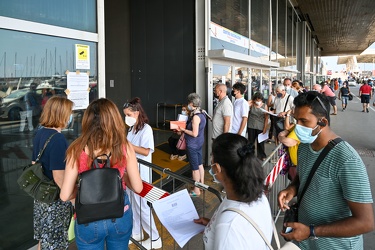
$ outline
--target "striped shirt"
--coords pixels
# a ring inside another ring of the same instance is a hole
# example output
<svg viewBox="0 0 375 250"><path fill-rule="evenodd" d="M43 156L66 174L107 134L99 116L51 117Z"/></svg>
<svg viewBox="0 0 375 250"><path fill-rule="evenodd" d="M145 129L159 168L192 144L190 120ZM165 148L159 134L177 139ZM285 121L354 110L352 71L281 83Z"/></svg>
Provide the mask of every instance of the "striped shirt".
<svg viewBox="0 0 375 250"><path fill-rule="evenodd" d="M299 208L299 222L308 225L312 224L319 225L331 223L351 216L351 212L347 203L349 201L359 203L373 203L370 187L368 175L364 164L357 152L346 142L341 142L334 147L323 160L311 181L305 193ZM299 243L300 249L363 249L363 239L361 234L357 236L337 238L331 237L321 237L316 240L305 240ZM314 163L323 149L317 152L312 149L310 145L300 143L298 150L298 174L300 179L299 194L302 190L312 167Z"/></svg>

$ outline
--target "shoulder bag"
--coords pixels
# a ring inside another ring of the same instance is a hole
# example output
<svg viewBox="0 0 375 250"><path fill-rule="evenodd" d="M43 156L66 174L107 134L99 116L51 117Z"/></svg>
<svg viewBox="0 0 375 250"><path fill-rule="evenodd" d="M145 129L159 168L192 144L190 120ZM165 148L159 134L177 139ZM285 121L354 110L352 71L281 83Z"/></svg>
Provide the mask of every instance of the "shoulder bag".
<svg viewBox="0 0 375 250"><path fill-rule="evenodd" d="M284 130L284 126L285 118L282 118L280 116L276 123L276 128L277 126L278 131L282 131ZM288 95L284 108L283 112L285 112L286 108L287 107L290 96L291 95Z"/></svg>
<svg viewBox="0 0 375 250"><path fill-rule="evenodd" d="M179 139L176 145L176 148L180 150L186 150L186 141L184 135L186 134L184 133L183 132Z"/></svg>
<svg viewBox="0 0 375 250"><path fill-rule="evenodd" d="M302 199L317 169L322 161L326 156L329 152L332 149L339 143L344 140L340 139L339 137L333 140L330 140L318 157L313 166L311 170L304 186L300 195L297 197L298 199L297 203L293 204L289 209L285 211L284 222L283 220L283 225L288 222L298 222L298 209ZM283 232L285 232L285 225L283 228Z"/></svg>
<svg viewBox="0 0 375 250"><path fill-rule="evenodd" d="M227 211L231 211L235 212L239 214L247 220L257 231L269 248L269 249L273 250L273 248L271 244L267 239L264 234L260 229L256 223L247 215L242 211L238 209L234 208L228 208L223 211L223 212ZM287 242L283 245L285 246L280 247L280 243L277 230L275 224L273 220L270 221L272 221L273 231L273 236L274 236L277 247L278 250L300 250L300 248L298 246L291 242Z"/></svg>
<svg viewBox="0 0 375 250"><path fill-rule="evenodd" d="M92 168L79 174L78 179L78 189L75 207L76 208L77 222L79 224L85 224L99 220L121 218L124 213L124 190L122 186L122 181L120 173L117 168L111 168L109 156L104 154L104 155L97 156L93 161ZM98 157L106 156L105 164L101 169L99 166Z"/></svg>
<svg viewBox="0 0 375 250"><path fill-rule="evenodd" d="M57 132L49 137L40 151L36 159L34 164L29 164L28 166L24 167L23 171L17 181L21 189L36 200L49 204L57 200L59 196L60 190L54 181L45 176L43 172L43 167L39 161L42 155L48 144L52 138Z"/></svg>

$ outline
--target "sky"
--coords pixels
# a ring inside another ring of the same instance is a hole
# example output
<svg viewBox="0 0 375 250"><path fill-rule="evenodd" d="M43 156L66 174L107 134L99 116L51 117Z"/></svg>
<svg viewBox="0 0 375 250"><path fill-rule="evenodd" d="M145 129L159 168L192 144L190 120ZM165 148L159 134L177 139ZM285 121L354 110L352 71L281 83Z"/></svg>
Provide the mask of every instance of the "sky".
<svg viewBox="0 0 375 250"><path fill-rule="evenodd" d="M325 65L327 70L332 70L333 72L337 71L339 72L346 69L346 66L347 65L343 64L338 65L337 62L338 56L331 56L327 57L322 57L322 59ZM360 70L364 71L368 71L375 70L375 65L372 63L358 63L358 66ZM375 49L375 43L374 43L369 47L367 48L371 49Z"/></svg>

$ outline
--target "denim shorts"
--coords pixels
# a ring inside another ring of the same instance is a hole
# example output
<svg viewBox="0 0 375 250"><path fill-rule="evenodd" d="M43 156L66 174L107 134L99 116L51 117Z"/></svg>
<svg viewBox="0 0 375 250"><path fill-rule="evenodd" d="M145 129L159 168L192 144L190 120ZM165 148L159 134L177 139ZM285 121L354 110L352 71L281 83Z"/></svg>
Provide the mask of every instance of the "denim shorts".
<svg viewBox="0 0 375 250"><path fill-rule="evenodd" d="M342 99L342 104L343 104L347 105L349 97L347 96L343 96L341 97Z"/></svg>
<svg viewBox="0 0 375 250"><path fill-rule="evenodd" d="M197 170L199 169L199 165L203 164L202 155L202 147L195 149L197 148L191 148L187 147L187 152L190 165L192 169L193 170Z"/></svg>
<svg viewBox="0 0 375 250"><path fill-rule="evenodd" d="M107 250L122 249L128 249L128 245L130 237L132 232L133 222L133 216L129 199L125 191L124 194L124 213L123 217L114 219L110 219L102 220L85 224L75 224L75 230L76 242L78 249L89 249L91 250L96 249L100 250L105 249L105 245Z"/></svg>

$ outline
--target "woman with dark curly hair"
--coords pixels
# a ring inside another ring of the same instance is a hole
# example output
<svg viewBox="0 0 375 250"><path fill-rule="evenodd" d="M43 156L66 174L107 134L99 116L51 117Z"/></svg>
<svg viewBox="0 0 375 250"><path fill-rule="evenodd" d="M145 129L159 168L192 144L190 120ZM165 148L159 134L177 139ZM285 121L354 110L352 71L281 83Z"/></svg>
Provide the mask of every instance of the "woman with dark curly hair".
<svg viewBox="0 0 375 250"><path fill-rule="evenodd" d="M226 191L227 196L220 205L210 220L206 218L195 219L195 223L206 225L203 236L203 240L205 245L205 249L268 249L267 245L253 226L244 218L238 213L231 211L224 211L229 208L239 209L251 218L259 227L265 235L269 242L271 242L273 232L272 217L269 203L266 197L263 193L263 188L264 176L261 161L255 157L251 146L245 138L236 134L226 133L219 136L213 141L212 150L212 170L217 180L220 181Z"/></svg>

